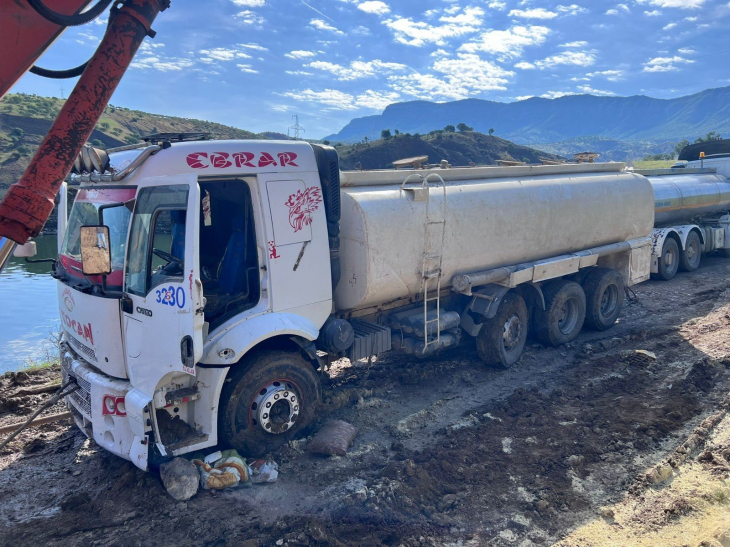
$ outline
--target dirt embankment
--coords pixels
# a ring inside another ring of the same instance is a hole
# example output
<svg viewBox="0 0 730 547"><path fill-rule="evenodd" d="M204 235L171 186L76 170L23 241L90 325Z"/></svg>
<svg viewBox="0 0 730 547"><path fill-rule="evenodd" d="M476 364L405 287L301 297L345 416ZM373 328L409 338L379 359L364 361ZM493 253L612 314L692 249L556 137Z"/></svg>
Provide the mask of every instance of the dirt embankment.
<svg viewBox="0 0 730 547"><path fill-rule="evenodd" d="M0 456L0 545L14 545L21 536L24 542L63 545L355 546L374 545L533 546L561 542L562 546L637 545L730 546L730 418L727 414L730 368L730 261L710 257L697 273L683 275L669 283L649 282L636 288L638 299L626 305L619 324L607 333L586 333L571 347L548 349L533 345L515 368L504 372L485 369L470 346L421 363L396 354L371 364L340 362L324 378L325 416L348 420L361 430L347 457L319 458L303 452L304 441L296 442L272 455L280 465L280 480L272 485L214 493L202 492L185 504L169 499L156 475L146 474L93 445L66 422L26 432ZM1 423L16 422L44 397L6 405L21 386L9 378L0 385ZM656 359L634 353L638 349L654 352Z"/></svg>

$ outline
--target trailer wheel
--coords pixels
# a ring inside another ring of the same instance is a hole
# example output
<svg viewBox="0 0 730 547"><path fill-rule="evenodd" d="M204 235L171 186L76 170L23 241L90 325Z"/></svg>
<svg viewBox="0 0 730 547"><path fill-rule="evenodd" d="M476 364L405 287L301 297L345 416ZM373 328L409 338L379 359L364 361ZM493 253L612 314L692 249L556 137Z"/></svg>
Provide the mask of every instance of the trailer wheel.
<svg viewBox="0 0 730 547"><path fill-rule="evenodd" d="M250 359L232 368L221 392L218 420L219 443L234 448L246 457L266 455L308 429L314 421L321 398L321 386L313 367L299 353L275 350L256 353Z"/></svg>
<svg viewBox="0 0 730 547"><path fill-rule="evenodd" d="M589 328L599 331L605 331L614 325L621 311L624 299L624 286L622 277L617 271L605 268L594 268L582 283L586 299L586 316L585 323Z"/></svg>
<svg viewBox="0 0 730 547"><path fill-rule="evenodd" d="M508 368L515 364L521 357L526 342L528 331L528 316L527 307L523 298L515 293L508 293L500 304L496 314L493 318L486 320L476 339L478 355L487 365L503 368Z"/></svg>
<svg viewBox="0 0 730 547"><path fill-rule="evenodd" d="M685 272L692 272L697 270L700 265L702 249L700 238L696 231L694 230L689 233L685 243L685 248L680 254L679 268Z"/></svg>
<svg viewBox="0 0 730 547"><path fill-rule="evenodd" d="M675 277L679 266L679 248L676 240L672 237L667 237L664 242L658 262L658 272L654 275L658 278L667 281Z"/></svg>
<svg viewBox="0 0 730 547"><path fill-rule="evenodd" d="M535 330L538 340L546 345L558 346L575 340L579 335L586 317L586 296L581 286L577 282L562 280L558 280L547 283L543 288L546 310L537 309L535 316Z"/></svg>

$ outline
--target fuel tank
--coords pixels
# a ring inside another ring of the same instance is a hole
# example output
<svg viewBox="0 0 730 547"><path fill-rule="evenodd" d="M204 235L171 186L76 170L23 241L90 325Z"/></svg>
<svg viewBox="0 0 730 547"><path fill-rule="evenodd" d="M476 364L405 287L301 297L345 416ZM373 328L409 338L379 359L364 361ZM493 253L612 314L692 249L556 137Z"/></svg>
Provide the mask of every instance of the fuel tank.
<svg viewBox="0 0 730 547"><path fill-rule="evenodd" d="M730 181L722 175L711 173L700 173L696 174L674 174L663 176L648 176L654 191L655 201L655 225L659 227L671 224L686 223L696 218L719 213L730 210Z"/></svg>
<svg viewBox="0 0 730 547"><path fill-rule="evenodd" d="M376 172L357 174L358 186L342 188L341 253L342 278L335 291L335 305L338 310L362 309L417 294L422 291L424 255L441 256L442 288L446 288L455 274L484 270L556 256L589 248L649 236L654 226L654 193L647 177L622 170L622 163L608 172L587 172L585 167L567 168L555 174L532 175L551 171L547 169L519 170L479 168L471 170L471 180L448 181L442 186L433 175L426 191L408 188L422 184L385 184ZM406 173L398 175L403 182ZM393 171L387 176L395 180Z"/></svg>

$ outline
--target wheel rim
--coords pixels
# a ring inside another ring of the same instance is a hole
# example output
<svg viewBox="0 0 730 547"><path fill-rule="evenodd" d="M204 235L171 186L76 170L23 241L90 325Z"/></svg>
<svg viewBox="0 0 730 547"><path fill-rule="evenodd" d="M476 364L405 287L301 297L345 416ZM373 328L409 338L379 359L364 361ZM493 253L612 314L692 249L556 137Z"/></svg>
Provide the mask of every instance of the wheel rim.
<svg viewBox="0 0 730 547"><path fill-rule="evenodd" d="M688 246L687 245L686 253L688 261L691 265L694 265L699 255L699 244L697 240L692 240Z"/></svg>
<svg viewBox="0 0 730 547"><path fill-rule="evenodd" d="M298 386L289 380L283 379L278 379L270 382L261 388L249 406L249 422L252 426L274 435L286 433L293 427L301 412L302 400Z"/></svg>
<svg viewBox="0 0 730 547"><path fill-rule="evenodd" d="M510 352L514 350L519 344L522 331L522 325L520 319L517 315L513 315L504 323L503 340L503 344L505 351Z"/></svg>
<svg viewBox="0 0 730 547"><path fill-rule="evenodd" d="M667 269L671 269L676 262L676 258L674 248L668 247L665 252L664 257L664 263Z"/></svg>
<svg viewBox="0 0 730 547"><path fill-rule="evenodd" d="M573 331L578 321L578 306L576 300L572 298L566 300L562 307L558 321L558 328L562 334L567 335Z"/></svg>
<svg viewBox="0 0 730 547"><path fill-rule="evenodd" d="M609 317L615 312L618 301L618 288L614 285L609 285L602 295L600 307L600 312L603 318Z"/></svg>

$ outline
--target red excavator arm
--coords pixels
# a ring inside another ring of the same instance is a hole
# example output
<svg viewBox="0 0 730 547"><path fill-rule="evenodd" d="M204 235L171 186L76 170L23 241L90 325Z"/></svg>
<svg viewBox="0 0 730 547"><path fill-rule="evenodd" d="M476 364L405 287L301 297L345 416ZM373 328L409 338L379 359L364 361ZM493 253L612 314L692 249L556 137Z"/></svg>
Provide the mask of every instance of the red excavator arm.
<svg viewBox="0 0 730 547"><path fill-rule="evenodd" d="M38 13L25 0L0 0L0 49L3 53L0 57L0 98L5 95L18 79L26 73L47 48L63 31L63 27L53 23ZM57 0L48 4L53 10L65 15L77 15L91 0Z"/></svg>
<svg viewBox="0 0 730 547"><path fill-rule="evenodd" d="M29 238L39 234L52 211L58 190L71 169L75 159L90 136L117 86L145 37L154 35L151 26L159 12L168 8L171 0L123 0L113 3L105 36L93 57L77 71L81 77L19 182L11 187L0 205L0 272L9 253L8 248L16 243L24 244ZM80 13L90 0L0 0L0 97L4 94L31 66L66 26L76 25L91 19L103 11L111 4L111 0L101 0L87 11Z"/></svg>

